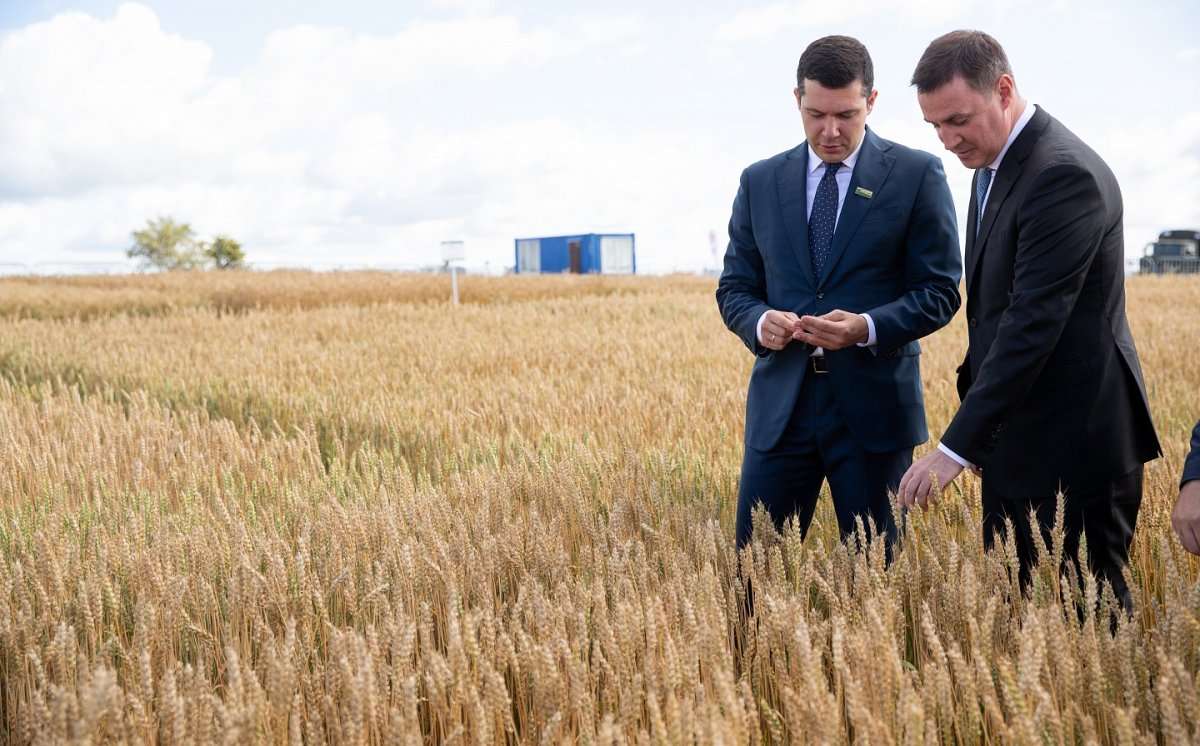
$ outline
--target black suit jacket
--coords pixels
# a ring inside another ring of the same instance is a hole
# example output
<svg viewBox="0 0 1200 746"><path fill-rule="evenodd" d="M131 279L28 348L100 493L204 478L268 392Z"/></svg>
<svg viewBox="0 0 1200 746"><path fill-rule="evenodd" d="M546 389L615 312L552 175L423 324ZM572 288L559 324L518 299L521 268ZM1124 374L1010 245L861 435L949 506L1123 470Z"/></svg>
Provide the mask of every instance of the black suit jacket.
<svg viewBox="0 0 1200 746"><path fill-rule="evenodd" d="M1181 481L1181 485L1194 480L1200 480L1200 421L1198 421L1192 433L1191 442L1191 449L1189 454L1186 459Z"/></svg>
<svg viewBox="0 0 1200 746"><path fill-rule="evenodd" d="M1057 490L1088 489L1126 473L1159 454L1159 444L1152 423L1140 365L1126 317L1124 283L1123 205L1119 187L1109 168L1097 154L1059 122L1039 108L1011 146L994 177L977 238L973 229L977 218L974 199L968 219L966 263L968 352L957 375L962 405L943 437L943 444L983 469L984 480L1002 497L1012 499L1043 497Z"/></svg>

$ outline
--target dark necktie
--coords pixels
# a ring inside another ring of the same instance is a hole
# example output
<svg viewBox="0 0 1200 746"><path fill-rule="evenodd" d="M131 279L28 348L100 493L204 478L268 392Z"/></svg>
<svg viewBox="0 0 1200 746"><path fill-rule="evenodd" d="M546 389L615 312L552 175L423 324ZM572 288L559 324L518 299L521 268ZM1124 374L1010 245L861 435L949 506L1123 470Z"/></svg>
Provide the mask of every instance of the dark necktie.
<svg viewBox="0 0 1200 746"><path fill-rule="evenodd" d="M838 187L836 181L836 175L842 163L827 163L824 174L817 187L809 222L809 242L812 262L815 277L819 279L830 252L837 217L838 199Z"/></svg>
<svg viewBox="0 0 1200 746"><path fill-rule="evenodd" d="M989 168L985 168L978 171L977 175L975 191L977 214L977 219L975 231L977 237L982 221L985 201L993 175L993 169Z"/></svg>

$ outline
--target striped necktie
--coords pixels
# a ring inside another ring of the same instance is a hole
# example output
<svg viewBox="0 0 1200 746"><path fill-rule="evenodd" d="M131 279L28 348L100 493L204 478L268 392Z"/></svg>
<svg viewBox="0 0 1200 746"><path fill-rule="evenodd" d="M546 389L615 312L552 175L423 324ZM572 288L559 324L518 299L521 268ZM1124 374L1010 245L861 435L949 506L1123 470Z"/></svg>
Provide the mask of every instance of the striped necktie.
<svg viewBox="0 0 1200 746"><path fill-rule="evenodd" d="M975 190L977 212L976 233L976 237L981 226L984 211L985 201L994 172L990 167L977 170L977 176Z"/></svg>

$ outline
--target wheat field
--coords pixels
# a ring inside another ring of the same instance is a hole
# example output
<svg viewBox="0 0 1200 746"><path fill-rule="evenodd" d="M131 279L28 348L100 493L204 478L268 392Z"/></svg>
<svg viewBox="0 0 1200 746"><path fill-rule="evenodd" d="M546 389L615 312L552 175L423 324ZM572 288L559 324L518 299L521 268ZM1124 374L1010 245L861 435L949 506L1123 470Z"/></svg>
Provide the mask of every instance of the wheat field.
<svg viewBox="0 0 1200 746"><path fill-rule="evenodd" d="M857 554L841 543L827 496L804 543L793 527L777 535L761 515L754 545L740 558L733 552L733 522L750 354L720 322L709 278L466 277L462 305L451 307L447 277L382 274L271 272L0 280L0 743L328 744L1193 743L1200 739L1200 562L1180 549L1168 525L1188 436L1200 403L1200 282L1183 278L1130 278L1129 310L1165 455L1149 465L1130 569L1137 613L1110 631L1111 595L1059 576L1057 535L1025 596L1015 585L1015 550L982 551L978 481L965 475L935 510L911 513L897 560L888 568L876 548ZM956 407L952 373L966 345L961 316L925 342L921 360L931 432L939 434ZM741 575L754 583L757 616L743 622Z"/></svg>

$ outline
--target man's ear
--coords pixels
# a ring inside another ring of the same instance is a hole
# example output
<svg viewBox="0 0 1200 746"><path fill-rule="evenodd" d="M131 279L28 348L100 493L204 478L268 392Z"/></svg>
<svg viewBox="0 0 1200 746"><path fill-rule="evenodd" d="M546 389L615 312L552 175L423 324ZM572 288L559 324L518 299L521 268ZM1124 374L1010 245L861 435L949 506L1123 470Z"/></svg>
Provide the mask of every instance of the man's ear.
<svg viewBox="0 0 1200 746"><path fill-rule="evenodd" d="M872 110L876 100L878 93L878 89L873 89L866 99L866 112L869 114Z"/></svg>
<svg viewBox="0 0 1200 746"><path fill-rule="evenodd" d="M1015 82L1011 75L1004 73L998 79L996 85L996 91L1000 98L1002 106L1007 109L1014 99L1016 92Z"/></svg>
<svg viewBox="0 0 1200 746"><path fill-rule="evenodd" d="M796 87L793 91L797 106L798 109L802 109L802 102L803 92L800 87Z"/></svg>

